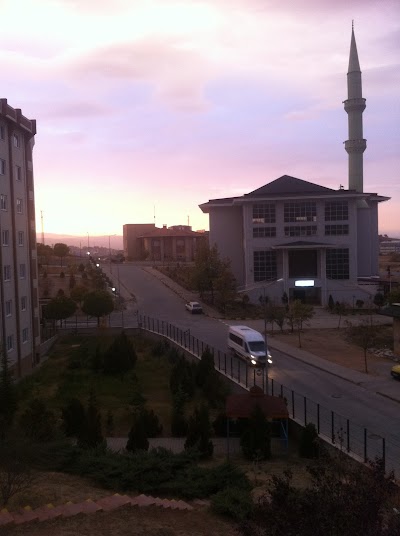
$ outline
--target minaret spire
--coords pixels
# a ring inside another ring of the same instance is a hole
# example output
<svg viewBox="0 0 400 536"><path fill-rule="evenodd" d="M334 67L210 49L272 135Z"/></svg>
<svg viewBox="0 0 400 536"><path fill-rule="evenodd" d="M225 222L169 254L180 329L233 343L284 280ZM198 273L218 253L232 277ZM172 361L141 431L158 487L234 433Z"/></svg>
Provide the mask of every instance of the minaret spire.
<svg viewBox="0 0 400 536"><path fill-rule="evenodd" d="M352 21L352 29L348 72L347 77L348 98L344 103L344 108L348 115L348 132L349 138L345 143L345 149L349 156L349 189L353 189L359 192L363 192L363 153L366 148L366 141L363 137L363 129L362 114L366 106L366 101L362 96L362 88L361 73L357 49L354 32L354 21Z"/></svg>

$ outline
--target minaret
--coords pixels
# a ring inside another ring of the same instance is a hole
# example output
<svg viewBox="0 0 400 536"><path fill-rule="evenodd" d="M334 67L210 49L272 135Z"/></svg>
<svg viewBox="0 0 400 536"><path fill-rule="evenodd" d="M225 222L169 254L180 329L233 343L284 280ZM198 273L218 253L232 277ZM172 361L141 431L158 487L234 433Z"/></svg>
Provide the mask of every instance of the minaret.
<svg viewBox="0 0 400 536"><path fill-rule="evenodd" d="M348 115L348 134L349 138L345 143L345 149L349 155L348 159L349 179L349 188L363 193L363 153L366 148L366 141L363 137L363 129L362 114L366 106L366 101L362 96L362 90L361 73L358 56L354 32L354 25L352 22L352 30L350 51L349 64L347 78L348 98L344 102L344 108Z"/></svg>

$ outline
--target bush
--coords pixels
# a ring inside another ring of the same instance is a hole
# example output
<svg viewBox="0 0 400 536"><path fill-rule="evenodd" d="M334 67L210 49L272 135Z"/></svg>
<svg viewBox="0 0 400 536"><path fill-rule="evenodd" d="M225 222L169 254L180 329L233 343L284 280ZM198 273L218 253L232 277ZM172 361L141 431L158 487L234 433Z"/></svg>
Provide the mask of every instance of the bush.
<svg viewBox="0 0 400 536"><path fill-rule="evenodd" d="M203 387L206 382L207 382L208 378L215 370L214 356L211 352L208 347L203 352L200 360L197 366L196 373L196 382L199 387Z"/></svg>
<svg viewBox="0 0 400 536"><path fill-rule="evenodd" d="M64 432L67 437L78 437L81 432L83 426L85 422L85 410L81 402L76 398L72 398L68 403L66 407L62 408L62 419L63 423L62 426Z"/></svg>
<svg viewBox="0 0 400 536"><path fill-rule="evenodd" d="M163 339L164 340L158 341L153 345L153 346L151 350L151 355L155 357L160 357L164 355L165 355L169 348L169 343L167 340Z"/></svg>
<svg viewBox="0 0 400 536"><path fill-rule="evenodd" d="M300 457L313 459L319 457L319 443L318 434L315 425L311 423L309 423L302 429L301 433L299 445L299 453Z"/></svg>
<svg viewBox="0 0 400 536"><path fill-rule="evenodd" d="M52 441L57 436L57 423L56 418L53 412L47 408L47 406L41 399L33 399L29 404L26 410L22 414L20 418L20 425L22 430L27 437L33 441L42 442Z"/></svg>
<svg viewBox="0 0 400 536"><path fill-rule="evenodd" d="M137 417L142 421L146 435L146 436L151 438L161 436L163 428L160 423L159 418L152 409L148 409L142 406L137 415Z"/></svg>
<svg viewBox="0 0 400 536"><path fill-rule="evenodd" d="M65 278L65 274L64 271L61 271L60 274L60 278L63 278L61 279Z"/></svg>
<svg viewBox="0 0 400 536"><path fill-rule="evenodd" d="M267 420L264 413L260 407L256 405L248 421L247 426L243 434L242 434L240 443L242 448L243 455L248 459L252 460L259 459L265 460L271 458L271 439L270 424Z"/></svg>
<svg viewBox="0 0 400 536"><path fill-rule="evenodd" d="M147 451L149 447L149 442L147 438L147 432L146 434L145 424L144 420L139 417L139 415L135 415L133 424L130 430L126 446L126 450L130 452L143 451Z"/></svg>
<svg viewBox="0 0 400 536"><path fill-rule="evenodd" d="M175 395L179 390L183 392L188 398L192 398L194 394L195 390L195 369L193 365L186 360L183 356L179 356L171 370L170 377L170 388L173 395Z"/></svg>
<svg viewBox="0 0 400 536"><path fill-rule="evenodd" d="M204 404L199 409L195 408L194 414L189 418L188 427L187 438L184 446L185 450L193 449L197 450L202 458L208 458L212 456L214 447L210 438L211 434L211 428L208 409Z"/></svg>
<svg viewBox="0 0 400 536"><path fill-rule="evenodd" d="M248 518L254 507L252 496L249 490L245 490L237 488L228 487L222 490L213 496L211 498L211 507L214 513L225 516L240 522Z"/></svg>
<svg viewBox="0 0 400 536"><path fill-rule="evenodd" d="M137 359L137 355L131 342L123 331L118 337L117 336L104 354L103 363L103 369L105 374L124 374L134 367Z"/></svg>

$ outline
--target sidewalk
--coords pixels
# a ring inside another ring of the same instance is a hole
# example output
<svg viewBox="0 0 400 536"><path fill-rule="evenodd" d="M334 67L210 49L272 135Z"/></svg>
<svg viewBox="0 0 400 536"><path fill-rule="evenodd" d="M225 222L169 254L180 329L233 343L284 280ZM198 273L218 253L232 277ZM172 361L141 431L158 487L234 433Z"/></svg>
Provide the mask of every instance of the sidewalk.
<svg viewBox="0 0 400 536"><path fill-rule="evenodd" d="M399 403L400 403L400 383L390 377L378 377L359 372L335 363L328 361L306 351L277 340L270 338L269 343L270 347L321 370ZM146 265L143 269L161 281L165 285L172 290L185 301L199 301L198 293L188 291L157 270ZM338 324L338 316L330 313L321 307L318 312L308 323L307 329L337 328ZM212 308L203 304L204 313L213 318L220 319L225 318ZM245 320L249 326L262 332L263 326L263 320ZM374 324L388 324L388 318L380 315L372 315L372 320ZM354 323L362 320L366 316L350 316L349 319Z"/></svg>

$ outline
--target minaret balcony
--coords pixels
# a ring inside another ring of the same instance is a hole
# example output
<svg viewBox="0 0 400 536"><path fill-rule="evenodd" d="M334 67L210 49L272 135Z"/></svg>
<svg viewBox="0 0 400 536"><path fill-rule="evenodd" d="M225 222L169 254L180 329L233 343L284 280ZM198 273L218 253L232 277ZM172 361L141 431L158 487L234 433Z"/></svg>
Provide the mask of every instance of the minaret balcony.
<svg viewBox="0 0 400 536"><path fill-rule="evenodd" d="M345 144L345 150L349 153L361 153L361 154L365 151L366 147L366 139L355 139L353 140L348 140L344 142Z"/></svg>
<svg viewBox="0 0 400 536"><path fill-rule="evenodd" d="M366 99L362 98L352 98L354 99L349 99L344 101L344 108L347 113L351 112L352 111L359 111L363 112L366 107Z"/></svg>

